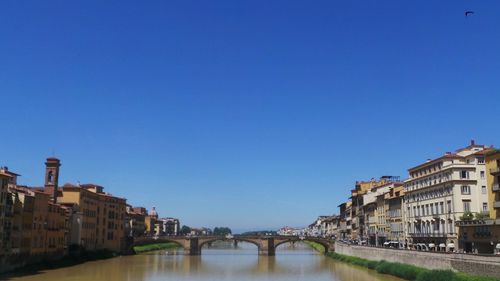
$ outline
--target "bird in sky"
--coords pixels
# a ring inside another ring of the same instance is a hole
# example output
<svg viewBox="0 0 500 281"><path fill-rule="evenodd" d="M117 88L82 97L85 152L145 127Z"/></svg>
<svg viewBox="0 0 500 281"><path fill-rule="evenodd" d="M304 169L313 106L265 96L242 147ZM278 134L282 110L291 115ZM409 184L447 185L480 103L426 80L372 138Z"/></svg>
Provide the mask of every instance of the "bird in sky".
<svg viewBox="0 0 500 281"><path fill-rule="evenodd" d="M465 13L465 17L467 17L475 13L472 11L466 11Z"/></svg>

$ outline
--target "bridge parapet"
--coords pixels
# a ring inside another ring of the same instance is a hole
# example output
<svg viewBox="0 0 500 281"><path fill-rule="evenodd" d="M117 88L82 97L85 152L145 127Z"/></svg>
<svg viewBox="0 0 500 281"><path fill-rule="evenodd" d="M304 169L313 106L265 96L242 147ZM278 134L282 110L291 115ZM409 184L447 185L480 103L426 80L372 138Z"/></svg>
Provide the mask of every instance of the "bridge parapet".
<svg viewBox="0 0 500 281"><path fill-rule="evenodd" d="M191 255L195 256L201 254L201 250L204 245L216 241L225 241L246 242L251 243L257 246L259 255L270 256L274 256L276 252L276 247L282 244L292 242L309 241L321 244L325 249L325 253L335 250L334 240L324 238L314 237L282 236L248 236L236 235L231 237L219 236L170 236L148 237L143 237L135 238L129 247L130 251L135 246L157 243L170 242L176 243L183 248L186 255Z"/></svg>

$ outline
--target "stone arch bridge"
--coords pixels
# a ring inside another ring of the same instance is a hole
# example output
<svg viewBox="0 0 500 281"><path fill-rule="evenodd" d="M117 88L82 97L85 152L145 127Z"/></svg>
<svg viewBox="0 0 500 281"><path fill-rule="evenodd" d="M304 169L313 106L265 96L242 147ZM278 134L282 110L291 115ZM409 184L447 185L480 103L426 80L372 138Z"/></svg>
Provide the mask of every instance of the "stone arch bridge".
<svg viewBox="0 0 500 281"><path fill-rule="evenodd" d="M274 256L278 246L282 244L291 242L308 241L320 244L325 247L325 253L327 253L335 250L335 241L331 239L316 237L281 236L240 236L236 235L232 237L216 236L193 236L189 237L185 236L170 236L148 237L139 237L134 239L129 245L129 251L135 246L157 243L172 242L178 244L184 249L184 254L195 256L201 254L201 250L204 245L217 241L225 241L246 242L251 243L257 246L259 255Z"/></svg>

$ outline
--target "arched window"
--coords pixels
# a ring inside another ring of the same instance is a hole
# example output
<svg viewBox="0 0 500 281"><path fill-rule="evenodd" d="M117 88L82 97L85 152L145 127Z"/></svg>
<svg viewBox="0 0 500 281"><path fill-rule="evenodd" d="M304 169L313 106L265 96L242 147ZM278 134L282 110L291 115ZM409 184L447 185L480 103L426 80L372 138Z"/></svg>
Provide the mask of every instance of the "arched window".
<svg viewBox="0 0 500 281"><path fill-rule="evenodd" d="M48 179L48 183L53 183L53 172L51 171L49 171L47 181Z"/></svg>

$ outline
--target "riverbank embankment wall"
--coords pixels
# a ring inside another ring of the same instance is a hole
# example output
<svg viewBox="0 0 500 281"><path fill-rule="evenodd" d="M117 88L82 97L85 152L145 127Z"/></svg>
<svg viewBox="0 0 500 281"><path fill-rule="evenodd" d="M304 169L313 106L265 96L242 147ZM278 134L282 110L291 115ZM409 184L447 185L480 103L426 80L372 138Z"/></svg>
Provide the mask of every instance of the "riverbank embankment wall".
<svg viewBox="0 0 500 281"><path fill-rule="evenodd" d="M446 269L463 272L467 274L488 276L498 278L500 278L500 256L483 256L466 254L426 252L419 251L370 247L355 245L349 245L342 243L335 243L335 252L345 255L358 257L370 260L385 260L391 262L396 262L410 264L420 267L430 269Z"/></svg>

